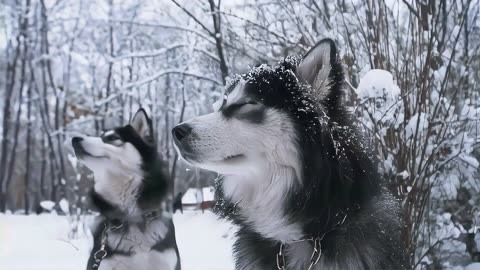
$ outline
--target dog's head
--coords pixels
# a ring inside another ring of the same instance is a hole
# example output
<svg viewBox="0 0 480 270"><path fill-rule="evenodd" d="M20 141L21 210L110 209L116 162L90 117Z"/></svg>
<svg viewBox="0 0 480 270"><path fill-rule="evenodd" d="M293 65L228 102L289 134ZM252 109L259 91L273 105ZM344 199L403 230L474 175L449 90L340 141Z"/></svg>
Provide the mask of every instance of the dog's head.
<svg viewBox="0 0 480 270"><path fill-rule="evenodd" d="M321 130L323 124L336 113L340 97L340 89L343 82L343 73L334 42L328 38L320 42L301 59L289 58L272 67L265 65L254 68L248 73L237 77L227 88L223 98L214 104L214 112L209 114L194 118L177 126L172 130L176 147L186 160L197 166L224 174L245 174L253 171L266 163L274 162L278 165L293 168L300 178L304 143Z"/></svg>
<svg viewBox="0 0 480 270"><path fill-rule="evenodd" d="M139 109L128 125L112 129L105 132L99 137L84 136L72 138L72 146L78 159L86 166L93 171L96 177L100 177L110 175L133 176L142 176L142 168L146 161L153 160L156 150L153 138L152 124L146 113L143 109Z"/></svg>

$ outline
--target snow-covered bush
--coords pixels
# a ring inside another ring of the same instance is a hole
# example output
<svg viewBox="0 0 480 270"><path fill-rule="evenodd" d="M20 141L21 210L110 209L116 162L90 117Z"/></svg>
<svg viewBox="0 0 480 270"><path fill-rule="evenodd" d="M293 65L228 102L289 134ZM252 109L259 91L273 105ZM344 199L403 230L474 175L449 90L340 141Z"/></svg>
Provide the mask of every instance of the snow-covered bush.
<svg viewBox="0 0 480 270"><path fill-rule="evenodd" d="M479 139L480 134L476 128L476 120L480 114L480 108L466 103L462 109L456 113L454 103L446 96L442 97L436 88L432 88L431 93L424 103L404 102L418 100L416 91L405 91L400 89L393 80L393 76L389 72L381 70L371 70L363 76L357 89L359 104L357 110L365 129L375 146L376 153L382 161L383 172L390 183L390 187L403 202L405 209L406 231L415 253L413 259L418 268L447 268L453 265L463 265L472 259L467 252L467 238L480 236L480 232L474 229L480 217L480 196L480 183L478 179L478 161L475 156L474 148ZM478 251L478 246L472 245L472 254Z"/></svg>

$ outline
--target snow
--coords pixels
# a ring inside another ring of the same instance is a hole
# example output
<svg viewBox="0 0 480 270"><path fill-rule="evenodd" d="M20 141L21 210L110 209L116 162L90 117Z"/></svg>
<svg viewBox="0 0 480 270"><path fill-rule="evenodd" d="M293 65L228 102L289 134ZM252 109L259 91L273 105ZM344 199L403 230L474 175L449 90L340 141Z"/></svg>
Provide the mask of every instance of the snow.
<svg viewBox="0 0 480 270"><path fill-rule="evenodd" d="M417 113L410 118L405 128L406 138L412 138L412 136L418 136L418 133L421 133L425 131L428 126L428 123L427 114L423 113L417 114L419 113Z"/></svg>
<svg viewBox="0 0 480 270"><path fill-rule="evenodd" d="M367 72L361 79L356 91L360 100L365 104L364 117L374 121L374 123L367 121L365 126L371 129L375 125L382 124L386 126L393 126L398 127L404 120L404 116L399 97L401 93L400 89L393 79L393 75L389 72L384 70L374 69ZM384 136L387 130L388 129L380 129L379 135Z"/></svg>
<svg viewBox="0 0 480 270"><path fill-rule="evenodd" d="M92 241L91 235L88 231L88 224L92 217L82 217L85 222L80 225L77 239L69 239L71 225L68 220L72 217L47 214L27 216L20 215L0 214L0 270L14 269L19 270L86 270L86 264L90 251ZM219 221L215 215L208 211L204 213L192 211L185 211L183 215L179 213L174 216L174 221L176 228L176 235L182 261L182 270L218 270L233 269L232 247L234 228L230 223Z"/></svg>
<svg viewBox="0 0 480 270"><path fill-rule="evenodd" d="M89 254L90 241L88 236L73 240L68 239L68 235L70 226L67 217L48 214L36 216L10 215L0 215L0 252L0 269L37 270L86 269L86 260Z"/></svg>
<svg viewBox="0 0 480 270"><path fill-rule="evenodd" d="M182 203L185 204L195 204L204 201L210 201L214 200L214 188L212 187L205 187L200 190L196 188L190 188L187 190L182 198Z"/></svg>
<svg viewBox="0 0 480 270"><path fill-rule="evenodd" d="M362 78L358 86L356 91L360 98L382 98L393 99L399 95L400 95L400 91L399 87L395 84L393 80L393 76L390 72L383 70L378 69L374 69L367 72Z"/></svg>
<svg viewBox="0 0 480 270"><path fill-rule="evenodd" d="M49 201L42 201L41 203L40 201L40 206L44 209L48 211L52 211L55 205L55 202Z"/></svg>
<svg viewBox="0 0 480 270"><path fill-rule="evenodd" d="M204 187L203 189L202 187L203 197L204 201L213 201L214 199L214 188L212 187Z"/></svg>
<svg viewBox="0 0 480 270"><path fill-rule="evenodd" d="M201 202L201 198L198 198L199 193L198 195L197 189L193 188L189 188L185 193L182 198L182 203L185 204L194 204L199 202L200 200Z"/></svg>
<svg viewBox="0 0 480 270"><path fill-rule="evenodd" d="M235 230L231 224L223 221L219 221L215 215L211 212L206 210L204 214L196 211L184 211L184 215L178 213L174 217L174 221L176 228L176 236L182 262L182 270L219 270L234 269L234 265L232 255L232 247Z"/></svg>
<svg viewBox="0 0 480 270"><path fill-rule="evenodd" d="M64 198L62 199L61 199L59 203L60 207L64 214L65 213L69 213L69 205L68 201Z"/></svg>
<svg viewBox="0 0 480 270"><path fill-rule="evenodd" d="M465 270L480 270L480 263L473 263L471 264L466 267L465 266Z"/></svg>

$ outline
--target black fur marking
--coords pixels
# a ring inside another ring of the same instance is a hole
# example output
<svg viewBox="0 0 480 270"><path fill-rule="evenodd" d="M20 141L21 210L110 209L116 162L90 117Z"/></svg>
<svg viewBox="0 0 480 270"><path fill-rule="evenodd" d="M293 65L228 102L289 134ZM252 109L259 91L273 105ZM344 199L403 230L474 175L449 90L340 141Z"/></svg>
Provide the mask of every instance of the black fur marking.
<svg viewBox="0 0 480 270"><path fill-rule="evenodd" d="M177 255L177 258L180 258L179 252L178 248L176 244L175 230L174 225L172 220L170 219L169 221L165 220L164 222L168 224L168 230L167 234L164 239L163 239L155 244L151 249L151 250L155 251L162 252L173 247ZM177 267L176 270L180 270L180 263L177 263Z"/></svg>
<svg viewBox="0 0 480 270"><path fill-rule="evenodd" d="M250 110L244 113L240 113L235 116L236 118L240 120L244 120L254 124L259 124L263 123L265 116L265 107L261 106L257 106L259 107Z"/></svg>
<svg viewBox="0 0 480 270"><path fill-rule="evenodd" d="M265 117L265 108L263 105L250 102L246 102L245 100L240 100L239 103L232 104L227 107L222 107L221 111L224 117L228 119L234 117L240 120L244 120L256 124L261 124ZM243 110L246 106L250 107L244 111Z"/></svg>
<svg viewBox="0 0 480 270"><path fill-rule="evenodd" d="M105 143L111 143L118 140L121 141L121 138L115 133L113 134L111 134L107 136L102 135L101 138L101 140Z"/></svg>
<svg viewBox="0 0 480 270"><path fill-rule="evenodd" d="M287 58L274 68L263 65L242 76L237 77L231 85L235 84L242 78L247 81L245 91L247 96L252 97L266 106L286 113L294 124L298 138L297 143L302 155L302 185L297 185L287 194L284 209L286 219L301 224L304 235L312 237L318 237L329 231L322 242L323 256L318 266L337 269L406 269L404 249L400 239L401 223L399 217L399 205L382 186L382 182L379 176L375 157L371 154L362 137L356 130L351 117L340 103L344 78L342 67L333 41L325 40L332 45L330 80L329 91L324 99L319 100L317 90L299 80L295 74L299 58ZM216 212L221 216L229 219L240 227L234 249L237 269L274 269L278 241L266 238L256 232L253 226L240 216L238 206L223 195L222 178L219 178L216 187ZM338 213L349 213L345 222L341 227L330 232L338 222Z"/></svg>
<svg viewBox="0 0 480 270"><path fill-rule="evenodd" d="M138 206L145 212L151 211L159 207L160 204L163 200L168 190L168 177L166 171L167 169L165 164L161 161L154 145L146 141L138 135L131 125L127 125L127 126L115 129L116 133L121 137L123 141L131 143L139 152L142 158L142 168L145 174L143 181L143 185L138 196Z"/></svg>
<svg viewBox="0 0 480 270"><path fill-rule="evenodd" d="M176 244L175 230L174 225L172 220L171 219L168 223L168 230L167 234L164 239L163 239L153 246L152 249L153 250L160 252L162 252L173 247L174 247L176 253L178 258L179 258L179 252L178 248ZM178 264L178 270L180 265L181 264Z"/></svg>
<svg viewBox="0 0 480 270"><path fill-rule="evenodd" d="M103 216L109 220L118 219L125 217L125 213L111 203L106 200L99 194L92 189L89 194L91 204L95 210L102 214L102 216Z"/></svg>

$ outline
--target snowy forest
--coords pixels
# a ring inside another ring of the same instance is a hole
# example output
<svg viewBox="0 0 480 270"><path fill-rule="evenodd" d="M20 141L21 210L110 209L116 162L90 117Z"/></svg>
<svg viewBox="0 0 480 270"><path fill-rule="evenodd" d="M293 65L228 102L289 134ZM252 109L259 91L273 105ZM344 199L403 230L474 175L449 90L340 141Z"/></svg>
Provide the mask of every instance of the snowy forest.
<svg viewBox="0 0 480 270"><path fill-rule="evenodd" d="M334 1L318 0L170 0L148 1L118 0L1 0L0 8L0 212L21 215L36 215L43 201L53 202L57 211L72 217L69 222L83 222L82 216L88 213L85 197L92 185L92 174L77 162L69 144L72 137L80 133L98 135L104 130L126 124L138 108L143 107L151 114L159 151L167 162L172 179L170 197L191 187L213 186L216 174L191 167L180 159L172 144L171 129L180 122L211 111L212 103L222 96L225 83L233 76L261 63L274 63L289 55L301 55L322 38L329 37L337 43L346 73L345 102L355 116L380 161L380 170L389 188L403 204L402 217L407 225L402 232L402 239L408 248L411 267L417 269L461 269L480 261L480 65L480 0L338 0Z"/></svg>

